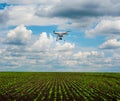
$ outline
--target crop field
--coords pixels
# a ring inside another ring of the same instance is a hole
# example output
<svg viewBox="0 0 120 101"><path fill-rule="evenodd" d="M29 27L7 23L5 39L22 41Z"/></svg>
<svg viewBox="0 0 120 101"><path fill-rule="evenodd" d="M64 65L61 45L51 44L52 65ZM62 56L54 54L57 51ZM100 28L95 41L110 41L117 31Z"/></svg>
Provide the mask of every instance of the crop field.
<svg viewBox="0 0 120 101"><path fill-rule="evenodd" d="M120 73L82 73L58 72L0 72L0 101L120 101Z"/></svg>

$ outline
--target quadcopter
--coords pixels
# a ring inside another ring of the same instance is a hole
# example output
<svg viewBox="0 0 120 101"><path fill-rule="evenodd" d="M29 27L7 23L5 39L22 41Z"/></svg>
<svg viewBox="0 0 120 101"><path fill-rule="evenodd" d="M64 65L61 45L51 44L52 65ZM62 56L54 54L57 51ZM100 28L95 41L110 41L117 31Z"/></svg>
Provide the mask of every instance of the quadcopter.
<svg viewBox="0 0 120 101"><path fill-rule="evenodd" d="M69 34L67 33L71 31L62 32L57 32L53 31L53 33L57 35L56 41L61 40L62 40L63 36L63 35L67 35Z"/></svg>

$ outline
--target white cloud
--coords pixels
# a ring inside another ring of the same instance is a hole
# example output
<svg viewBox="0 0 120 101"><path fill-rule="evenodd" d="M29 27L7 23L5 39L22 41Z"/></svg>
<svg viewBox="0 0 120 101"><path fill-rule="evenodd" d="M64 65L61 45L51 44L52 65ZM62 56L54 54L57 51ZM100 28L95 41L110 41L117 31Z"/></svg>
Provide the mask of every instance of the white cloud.
<svg viewBox="0 0 120 101"><path fill-rule="evenodd" d="M65 42L63 42L59 43L61 42L56 42L56 40L50 33L49 37L46 32L42 32L44 33L41 33L39 39L34 43L32 47L34 47L31 49L36 50L40 50L38 51L42 50L41 51L47 50L45 51L49 50L50 52L50 50L55 51L63 51L73 49L75 48L75 45L71 43Z"/></svg>
<svg viewBox="0 0 120 101"><path fill-rule="evenodd" d="M57 26L61 29L71 28L72 29L89 28L93 25L92 24L97 22L102 18L108 18L109 20L108 16L114 18L119 17L119 2L113 4L110 0L104 1L106 3L103 3L100 1L93 0L92 4L90 0L83 1L76 0L75 2L73 1L69 2L69 4L67 0L50 0L49 2L46 0L37 0L31 1L33 0L27 1L28 0L23 1L19 0L7 0L6 3L14 4L18 4L16 5L10 5L9 7L5 7L8 9L5 16L9 18L9 19L10 20L6 21L8 26L15 25L23 24L26 25L59 25ZM69 22L67 21L72 21L72 23L70 25L65 23ZM3 2L2 0L1 2ZM4 18L3 16L2 18ZM19 17L19 21L18 19ZM7 15L8 14L10 15Z"/></svg>
<svg viewBox="0 0 120 101"><path fill-rule="evenodd" d="M66 21L67 23L68 19L63 19L56 17L52 17L52 18L48 16L44 17L43 16L39 16L39 17L35 15L37 8L38 10L39 6L35 5L15 5L13 6L9 6L5 8L8 10L4 11L6 10L1 10L2 13L0 13L1 17L0 20L2 23L6 23L6 25L10 26L14 26L22 24L27 25L37 25L42 26L57 25L63 25ZM48 5L49 6L44 6L47 8L52 7ZM40 11L41 13L45 13L44 11ZM45 9L44 7L43 5L43 9ZM41 6L39 7L41 8ZM19 17L19 21L18 19Z"/></svg>
<svg viewBox="0 0 120 101"><path fill-rule="evenodd" d="M62 51L73 49L75 48L75 45L67 42L63 43L65 44L57 43L56 42L56 46L55 50Z"/></svg>
<svg viewBox="0 0 120 101"><path fill-rule="evenodd" d="M7 40L6 38L5 43L9 44L20 45L24 45L28 43L31 37L32 31L31 30L27 30L25 26L24 25L20 25L18 26L14 29L9 31L7 35Z"/></svg>
<svg viewBox="0 0 120 101"><path fill-rule="evenodd" d="M112 39L108 40L101 45L100 48L105 49L113 49L120 48L120 41L119 41L116 39Z"/></svg>
<svg viewBox="0 0 120 101"><path fill-rule="evenodd" d="M59 26L61 28L77 28L77 29L86 27L89 28L93 25L92 24L96 23L100 20L105 18L110 19L110 17L114 18L119 17L119 14L120 4L118 1L117 3L110 0L108 0L104 1L104 3L100 1L96 0L92 0L94 1L92 3L91 0L83 0L79 1L81 0L70 1L69 4L67 0L61 0L61 1L53 5L48 6L48 5L41 6L36 9L36 13L35 14L40 17L42 16L47 17L52 17L50 18L56 17L60 19L60 18L63 19L68 19L68 22L70 19L73 23L72 24L68 26L67 24L63 23L63 26L60 26L60 23Z"/></svg>
<svg viewBox="0 0 120 101"><path fill-rule="evenodd" d="M100 57L98 56L103 57L104 55L104 53L103 52L93 51L82 51L84 52L80 51L76 53L74 53L73 57L74 55L75 59L80 59L92 57Z"/></svg>
<svg viewBox="0 0 120 101"><path fill-rule="evenodd" d="M95 65L95 62L92 63L92 61L86 61L92 57L93 58L99 58L99 56L98 56L100 53L96 51L91 51L81 52L82 56L87 58L80 58L80 51L78 50L76 50L76 48L75 44L68 42L60 41L56 41L54 37L50 34L48 36L46 32L42 32L44 33L41 33L39 38L34 42L30 45L21 46L15 45L17 46L12 45L12 46L8 44L9 45L5 47L0 51L1 57L2 58L0 62L1 68L7 68L11 69L20 68L24 67L24 70L28 70L32 68L32 70L41 70L41 69L45 71L48 70L53 70L61 71L64 67L66 71L67 70L74 70L74 68L78 69L79 71L79 65L84 66ZM17 36L16 33L13 34L13 32L18 32L21 29L22 32L26 32L27 34L28 30L22 25L20 25L13 30L12 34L8 35L9 37L12 36L16 36L12 39L16 39ZM21 36L23 37L19 39L23 39L25 37ZM28 67L30 68L25 68Z"/></svg>
<svg viewBox="0 0 120 101"><path fill-rule="evenodd" d="M51 35L48 37L46 32L42 32L44 33L41 33L39 38L33 45L33 49L36 50L42 50L40 51L45 50L51 50L49 49L53 47L51 47L55 40Z"/></svg>
<svg viewBox="0 0 120 101"><path fill-rule="evenodd" d="M90 56L90 52L77 52L79 53L75 53L74 56L76 58L85 58L89 56Z"/></svg>
<svg viewBox="0 0 120 101"><path fill-rule="evenodd" d="M1 50L0 48L0 70L6 70L4 69L15 70L23 70L46 71L95 71L104 70L103 66L104 67L106 67L108 69L113 67L113 68L120 65L119 62L120 57L115 54L111 53L110 52L111 56L107 56L104 52L104 50L100 50L102 51L91 48L90 50L89 46L88 49L82 50L82 47L77 47L74 43L65 41L56 41L54 37L52 35L45 32L42 32L39 37L34 35L36 40L34 41L31 39L32 42L27 45L14 45L4 44L4 48L3 46ZM19 25L21 26L18 26L14 29L10 31L13 31L9 36L14 37L12 36L16 36L12 39L17 39L15 38L19 36L15 34L18 33L16 32L22 31L21 33L25 32L24 34L29 33L26 36L31 36L32 32L30 30L30 33L29 32L24 25ZM19 34L21 40L26 38L24 35L20 36ZM13 34L13 32L14 32L16 33ZM115 52L118 53L120 52Z"/></svg>
<svg viewBox="0 0 120 101"><path fill-rule="evenodd" d="M51 9L49 9L49 13L47 9L48 16L49 15L51 15L59 17L72 18L79 19L83 17L92 17L107 16L117 16L119 15L119 11L118 9L120 4L119 2L112 4L114 3L110 1L112 0L108 0L104 1L104 3L102 3L102 2L97 0L93 0L93 2L90 1L92 0L83 0L79 1L81 0L70 1L69 4L67 0L60 0L59 2L53 5L55 7L52 9L52 13L51 14ZM46 11L45 14L46 16Z"/></svg>
<svg viewBox="0 0 120 101"><path fill-rule="evenodd" d="M91 37L99 35L101 35L112 36L110 35L115 36L120 35L120 20L102 20L101 22L97 24L95 28L91 29L86 31L85 33L87 37Z"/></svg>
<svg viewBox="0 0 120 101"><path fill-rule="evenodd" d="M8 25L18 25L22 24L26 25L31 22L33 23L33 19L35 18L34 15L35 6L33 5L20 5L16 6L11 6L7 7L9 10L9 14L10 20L8 21ZM19 21L18 19L19 17Z"/></svg>

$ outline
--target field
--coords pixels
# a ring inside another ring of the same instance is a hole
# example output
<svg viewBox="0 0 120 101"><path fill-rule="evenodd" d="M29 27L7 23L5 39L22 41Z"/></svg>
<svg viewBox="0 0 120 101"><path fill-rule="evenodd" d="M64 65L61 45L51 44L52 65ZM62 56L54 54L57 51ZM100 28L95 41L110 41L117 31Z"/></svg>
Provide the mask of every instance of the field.
<svg viewBox="0 0 120 101"><path fill-rule="evenodd" d="M120 101L120 73L79 73L59 72L0 72L0 101Z"/></svg>

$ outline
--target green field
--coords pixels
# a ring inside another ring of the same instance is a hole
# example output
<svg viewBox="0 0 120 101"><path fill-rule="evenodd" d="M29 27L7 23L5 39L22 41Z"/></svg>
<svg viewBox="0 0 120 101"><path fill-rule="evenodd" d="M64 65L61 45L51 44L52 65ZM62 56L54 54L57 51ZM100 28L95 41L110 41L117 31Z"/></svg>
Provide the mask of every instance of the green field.
<svg viewBox="0 0 120 101"><path fill-rule="evenodd" d="M120 73L72 73L66 72L68 73L62 72L0 72L0 101L120 101Z"/></svg>

